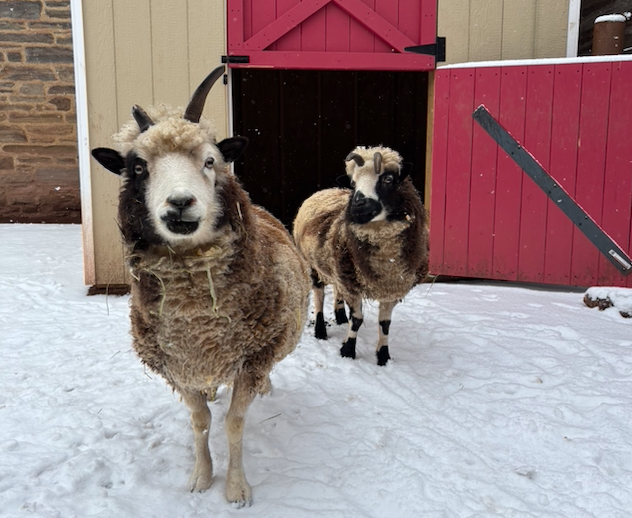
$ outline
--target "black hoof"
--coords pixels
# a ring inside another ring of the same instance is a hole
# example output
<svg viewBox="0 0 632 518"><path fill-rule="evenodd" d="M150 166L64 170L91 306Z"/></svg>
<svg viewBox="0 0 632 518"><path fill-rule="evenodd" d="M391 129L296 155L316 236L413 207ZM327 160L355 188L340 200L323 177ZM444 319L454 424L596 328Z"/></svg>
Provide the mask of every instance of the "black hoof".
<svg viewBox="0 0 632 518"><path fill-rule="evenodd" d="M344 308L340 308L335 310L335 315L336 323L339 325L346 323L348 323L348 319Z"/></svg>
<svg viewBox="0 0 632 518"><path fill-rule="evenodd" d="M321 312L316 315L315 330L315 338L325 340L328 338L323 313Z"/></svg>
<svg viewBox="0 0 632 518"><path fill-rule="evenodd" d="M376 352L377 359L377 363L379 366L383 366L387 364L388 360L391 359L389 352L388 346L382 346L379 351Z"/></svg>
<svg viewBox="0 0 632 518"><path fill-rule="evenodd" d="M340 350L341 357L345 357L355 359L356 355L355 349L356 343L356 338L350 338L345 342L344 342Z"/></svg>

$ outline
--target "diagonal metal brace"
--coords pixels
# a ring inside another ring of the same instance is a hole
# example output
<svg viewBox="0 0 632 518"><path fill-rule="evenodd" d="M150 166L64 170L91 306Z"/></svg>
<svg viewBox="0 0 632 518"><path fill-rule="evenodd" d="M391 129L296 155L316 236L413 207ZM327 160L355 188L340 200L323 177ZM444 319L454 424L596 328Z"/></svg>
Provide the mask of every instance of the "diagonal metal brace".
<svg viewBox="0 0 632 518"><path fill-rule="evenodd" d="M632 273L632 259L616 243L576 202L544 169L531 154L516 141L493 117L484 105L480 105L473 113L473 118L491 137L545 193L564 213L572 222L598 249L617 269L623 276Z"/></svg>

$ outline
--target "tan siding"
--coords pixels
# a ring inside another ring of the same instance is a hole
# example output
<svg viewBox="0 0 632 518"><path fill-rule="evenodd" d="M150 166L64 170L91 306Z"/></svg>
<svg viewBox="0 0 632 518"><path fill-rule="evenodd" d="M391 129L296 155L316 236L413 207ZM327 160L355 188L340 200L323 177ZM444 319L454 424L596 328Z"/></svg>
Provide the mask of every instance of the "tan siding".
<svg viewBox="0 0 632 518"><path fill-rule="evenodd" d="M132 104L144 106L159 102L176 106L185 106L193 90L205 75L221 62L220 57L225 54L224 7L222 1L189 0L185 3L168 0L83 0L89 127L89 139L91 147L112 146L111 136L130 117ZM93 285L120 284L126 281L122 244L116 222L116 210L120 180L114 175L106 171L93 160L90 175L92 186L92 226L84 231L94 245L94 256L85 255L86 282ZM227 133L227 101L226 88L217 85L209 98L204 114L214 120L222 137ZM90 254L90 246L86 246L86 252Z"/></svg>
<svg viewBox="0 0 632 518"><path fill-rule="evenodd" d="M548 57L564 57L566 53L566 42L569 0L438 0L438 35L447 37L447 63L453 63L505 59L522 59Z"/></svg>

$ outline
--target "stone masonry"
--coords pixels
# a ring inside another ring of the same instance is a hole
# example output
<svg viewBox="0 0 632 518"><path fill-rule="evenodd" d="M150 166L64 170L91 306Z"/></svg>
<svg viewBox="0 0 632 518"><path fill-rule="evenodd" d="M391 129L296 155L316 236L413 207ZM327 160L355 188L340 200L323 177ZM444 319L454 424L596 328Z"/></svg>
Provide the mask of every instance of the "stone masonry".
<svg viewBox="0 0 632 518"><path fill-rule="evenodd" d="M26 0L22 1L0 0L0 222L43 222L80 223L80 206L76 127L72 38L69 0Z"/></svg>

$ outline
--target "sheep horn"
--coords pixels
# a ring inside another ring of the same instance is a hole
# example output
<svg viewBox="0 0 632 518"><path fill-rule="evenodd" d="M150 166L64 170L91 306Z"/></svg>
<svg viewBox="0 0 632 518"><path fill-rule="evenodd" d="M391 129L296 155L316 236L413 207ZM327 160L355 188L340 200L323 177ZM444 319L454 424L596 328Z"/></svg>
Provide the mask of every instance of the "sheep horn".
<svg viewBox="0 0 632 518"><path fill-rule="evenodd" d="M225 67L222 65L214 69L202 82L198 87L193 94L184 114L184 119L194 123L198 123L200 119L204 106L207 95L214 84L224 73Z"/></svg>
<svg viewBox="0 0 632 518"><path fill-rule="evenodd" d="M374 157L374 162L375 172L378 176L381 172L381 166L383 157L382 157L381 153L377 152L375 152Z"/></svg>
<svg viewBox="0 0 632 518"><path fill-rule="evenodd" d="M345 158L345 162L349 161L353 159L359 167L362 167L365 163L363 158L359 155L355 153L352 152Z"/></svg>
<svg viewBox="0 0 632 518"><path fill-rule="evenodd" d="M150 126L154 125L153 121L141 107L135 104L132 108L132 114L139 127L141 133L145 132Z"/></svg>

